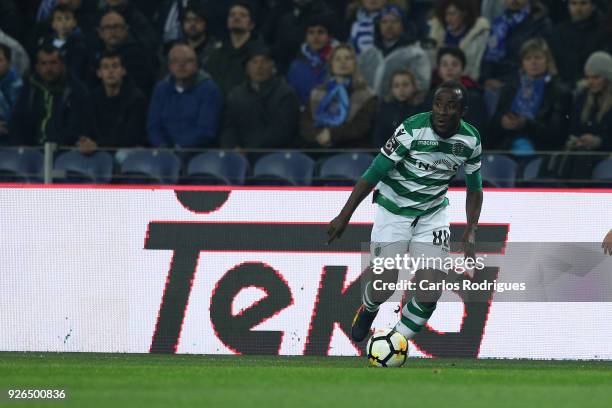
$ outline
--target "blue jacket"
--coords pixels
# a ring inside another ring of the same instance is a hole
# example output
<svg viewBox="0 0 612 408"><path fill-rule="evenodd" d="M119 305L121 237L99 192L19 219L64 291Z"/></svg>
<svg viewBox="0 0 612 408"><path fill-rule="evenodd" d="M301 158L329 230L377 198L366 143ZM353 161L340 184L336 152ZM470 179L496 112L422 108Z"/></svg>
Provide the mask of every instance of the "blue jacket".
<svg viewBox="0 0 612 408"><path fill-rule="evenodd" d="M197 75L195 84L181 93L177 90L174 78L170 76L157 84L154 90L149 109L148 124L148 133L150 144L154 147L200 147L212 145L216 140L220 114L222 109L222 98L218 87L206 72L200 71Z"/></svg>
<svg viewBox="0 0 612 408"><path fill-rule="evenodd" d="M291 63L287 76L287 81L295 90L300 102L300 105L305 106L309 101L310 97L310 93L314 87L324 82L327 74L327 70L325 65L316 68L312 67L308 61L301 55Z"/></svg>
<svg viewBox="0 0 612 408"><path fill-rule="evenodd" d="M20 91L23 86L23 81L13 67L6 73L4 77L0 78L0 121L9 121L13 108L15 105Z"/></svg>

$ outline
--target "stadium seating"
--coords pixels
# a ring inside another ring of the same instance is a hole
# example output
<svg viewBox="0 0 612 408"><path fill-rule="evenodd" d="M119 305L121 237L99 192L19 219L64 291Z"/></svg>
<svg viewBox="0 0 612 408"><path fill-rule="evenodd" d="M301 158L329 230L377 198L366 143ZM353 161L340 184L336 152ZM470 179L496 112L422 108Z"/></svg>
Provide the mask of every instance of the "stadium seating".
<svg viewBox="0 0 612 408"><path fill-rule="evenodd" d="M531 181L538 178L543 159L541 158L537 158L532 160L527 164L523 170L522 177L523 181Z"/></svg>
<svg viewBox="0 0 612 408"><path fill-rule="evenodd" d="M113 158L109 153L105 152L99 151L91 155L84 155L77 151L72 151L61 154L57 157L54 164L54 171L64 171L66 175L56 178L56 181L66 183L110 183L113 171Z"/></svg>
<svg viewBox="0 0 612 408"><path fill-rule="evenodd" d="M242 155L232 152L219 151L221 152L211 152L199 154L191 159L188 164L186 173L188 177L185 183L192 184L213 184L240 185L244 184L249 164L246 158Z"/></svg>
<svg viewBox="0 0 612 408"><path fill-rule="evenodd" d="M595 182L597 187L612 187L612 159L608 159L598 163L593 170L593 179Z"/></svg>
<svg viewBox="0 0 612 408"><path fill-rule="evenodd" d="M493 187L504 187L508 188L515 187L518 165L515 161L508 157L503 155L498 155L490 154L488 155L483 155L482 157L481 176L482 174L483 185Z"/></svg>
<svg viewBox="0 0 612 408"><path fill-rule="evenodd" d="M608 180L612 180L612 159L606 159L595 166L593 173L593 179L600 181Z"/></svg>
<svg viewBox="0 0 612 408"><path fill-rule="evenodd" d="M5 148L0 150L0 182L7 182L32 183L43 183L43 174L44 156L40 151L32 149L22 148Z"/></svg>
<svg viewBox="0 0 612 408"><path fill-rule="evenodd" d="M320 169L319 176L322 180L323 184L329 186L350 186L356 183L371 163L373 159L372 155L364 153L346 153L333 156L324 161Z"/></svg>
<svg viewBox="0 0 612 408"><path fill-rule="evenodd" d="M304 154L299 152L281 152L279 153L271 153L260 158L255 164L253 174L254 177L251 183L257 185L277 185L300 186L307 186L311 185L314 171L314 162L311 158Z"/></svg>
<svg viewBox="0 0 612 408"><path fill-rule="evenodd" d="M177 184L181 167L181 161L176 155L169 151L157 150L149 150L139 149L129 153L121 165L120 173L118 181L122 183L133 184Z"/></svg>

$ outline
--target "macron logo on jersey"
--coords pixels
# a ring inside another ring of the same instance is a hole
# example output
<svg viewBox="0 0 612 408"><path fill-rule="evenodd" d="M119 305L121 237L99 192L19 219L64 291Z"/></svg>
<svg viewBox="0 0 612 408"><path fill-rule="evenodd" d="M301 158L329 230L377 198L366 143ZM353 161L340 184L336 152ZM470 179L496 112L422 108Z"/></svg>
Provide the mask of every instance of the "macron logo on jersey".
<svg viewBox="0 0 612 408"><path fill-rule="evenodd" d="M439 144L437 141L433 140L420 140L416 142L417 147L418 146L438 146Z"/></svg>

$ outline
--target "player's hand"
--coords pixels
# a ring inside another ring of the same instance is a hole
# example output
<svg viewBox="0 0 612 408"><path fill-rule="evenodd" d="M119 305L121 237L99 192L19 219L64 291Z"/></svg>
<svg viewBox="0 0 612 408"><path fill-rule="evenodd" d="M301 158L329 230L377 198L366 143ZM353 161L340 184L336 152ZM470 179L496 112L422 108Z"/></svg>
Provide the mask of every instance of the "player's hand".
<svg viewBox="0 0 612 408"><path fill-rule="evenodd" d="M464 233L462 239L463 248L465 256L465 259L471 259L475 262L476 257L475 252L476 241L475 237L476 233L475 229L471 228L467 228Z"/></svg>
<svg viewBox="0 0 612 408"><path fill-rule="evenodd" d="M330 244L333 240L337 238L341 238L341 236L349 222L349 218L342 215L339 215L330 222L328 226L327 232L328 236L328 240L327 244Z"/></svg>
<svg viewBox="0 0 612 408"><path fill-rule="evenodd" d="M612 228L608 233L604 239L602 243L602 248L604 249L604 253L612 256Z"/></svg>

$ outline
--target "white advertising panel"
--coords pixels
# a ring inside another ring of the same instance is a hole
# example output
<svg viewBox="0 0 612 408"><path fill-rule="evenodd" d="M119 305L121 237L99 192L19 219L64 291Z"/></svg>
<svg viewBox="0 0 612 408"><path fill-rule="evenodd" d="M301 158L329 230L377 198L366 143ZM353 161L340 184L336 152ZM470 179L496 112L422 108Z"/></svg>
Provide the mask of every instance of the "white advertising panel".
<svg viewBox="0 0 612 408"><path fill-rule="evenodd" d="M326 246L326 224L336 215L349 195L349 189L215 188L125 188L0 186L2 209L0 228L2 259L0 266L0 351L12 351L320 355L359 355L364 345L353 343L348 336L352 316L360 301L359 282L363 267L363 244L368 241L375 208L368 200L361 205L342 239ZM462 356L488 358L612 359L612 257L599 260L582 273L558 277L552 286L579 290L580 296L563 298L543 294L541 299L504 299L500 293L490 293L487 301L468 305L454 292L447 293L427 327L410 342L410 356ZM505 263L507 243L599 243L612 226L612 191L492 190L485 191L480 230L486 240L499 241L501 247L490 256L499 276L528 274L516 262ZM465 222L465 191L449 191L452 238ZM384 304L374 326L382 328L396 324L398 301Z"/></svg>

